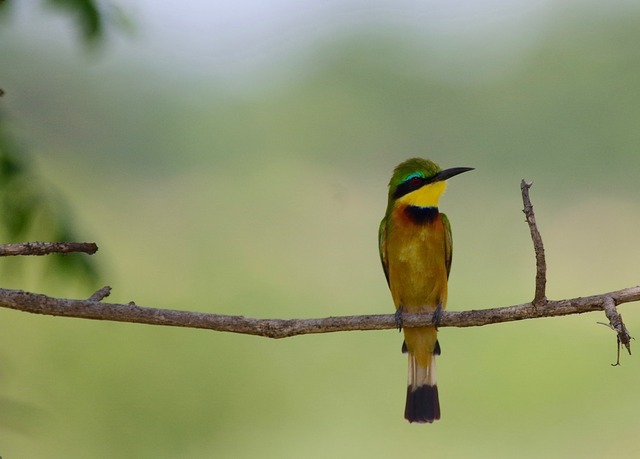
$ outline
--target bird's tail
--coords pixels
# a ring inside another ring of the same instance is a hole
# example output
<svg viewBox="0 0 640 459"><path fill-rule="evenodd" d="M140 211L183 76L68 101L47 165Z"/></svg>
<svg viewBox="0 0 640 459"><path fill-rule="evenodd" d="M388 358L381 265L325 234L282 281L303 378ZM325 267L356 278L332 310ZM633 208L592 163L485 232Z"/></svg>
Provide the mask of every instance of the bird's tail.
<svg viewBox="0 0 640 459"><path fill-rule="evenodd" d="M416 357L413 353L408 353L408 382L406 403L405 410L405 417L409 422L424 423L431 423L436 420L440 419L440 410L438 394L438 390L436 382L436 355L440 355L440 348L438 342L436 341L435 349L426 367L420 365Z"/></svg>

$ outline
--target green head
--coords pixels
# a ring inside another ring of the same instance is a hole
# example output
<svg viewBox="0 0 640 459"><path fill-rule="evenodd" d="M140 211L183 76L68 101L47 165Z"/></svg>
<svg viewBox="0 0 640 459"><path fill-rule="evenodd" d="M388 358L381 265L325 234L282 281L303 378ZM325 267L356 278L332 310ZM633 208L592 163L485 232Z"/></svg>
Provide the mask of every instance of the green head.
<svg viewBox="0 0 640 459"><path fill-rule="evenodd" d="M389 205L400 201L410 205L425 207L437 207L438 200L445 189L445 181L454 176L474 169L467 167L459 167L442 170L437 164L429 160L420 158L412 158L401 163L395 168L389 184Z"/></svg>

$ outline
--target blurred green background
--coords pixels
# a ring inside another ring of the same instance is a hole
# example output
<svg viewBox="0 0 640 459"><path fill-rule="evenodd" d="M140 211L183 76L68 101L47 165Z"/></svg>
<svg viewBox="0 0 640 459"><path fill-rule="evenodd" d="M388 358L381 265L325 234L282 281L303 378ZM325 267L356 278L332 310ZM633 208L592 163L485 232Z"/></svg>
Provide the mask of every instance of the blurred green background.
<svg viewBox="0 0 640 459"><path fill-rule="evenodd" d="M452 181L441 205L452 221L455 245L449 305L453 311L524 303L533 297L534 255L522 212L519 179L533 180L532 197L547 252L549 297L557 299L601 293L638 284L640 252L637 236L640 223L640 8L633 2L462 2L321 2L281 0L273 2L100 2L102 21L95 30L78 28L78 17L33 1L6 6L0 18L0 123L31 169L30 181L62 206L79 239L99 243L94 262L100 277L58 276L43 258L0 260L1 286L62 296L87 297L102 284L114 287L109 301L208 312L278 318L384 313L394 311L377 254L377 227L386 205L386 186L393 166L410 156L427 156L445 167L472 166L477 170ZM595 322L607 320L599 313L464 329L441 330L443 355L438 364L443 420L431 426L409 425L403 419L407 358L400 354L401 336L395 331L338 333L276 340L195 330L37 316L0 309L0 456L10 458L409 457L638 457L640 421L639 362L624 354L621 367L615 367L615 334ZM637 304L619 308L633 336L640 328ZM28 233L32 240L51 238L50 228L40 216Z"/></svg>

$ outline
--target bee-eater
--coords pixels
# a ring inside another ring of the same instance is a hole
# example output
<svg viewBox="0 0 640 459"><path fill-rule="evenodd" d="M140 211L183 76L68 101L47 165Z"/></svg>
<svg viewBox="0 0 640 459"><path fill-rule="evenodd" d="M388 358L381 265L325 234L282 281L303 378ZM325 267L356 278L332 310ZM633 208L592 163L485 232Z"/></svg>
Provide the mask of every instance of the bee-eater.
<svg viewBox="0 0 640 459"><path fill-rule="evenodd" d="M389 184L388 205L379 229L379 250L384 271L396 309L396 316L401 327L402 313L434 312L434 325L422 327L404 328L403 353L408 353L408 384L405 411L405 417L409 422L430 423L441 418L436 379L435 356L440 354L440 348L437 338L437 318L447 304L447 287L452 257L452 244L451 229L448 218L438 208L439 199L445 190L447 179L474 168L461 167L443 170L431 160L412 158L398 165L395 169Z"/></svg>

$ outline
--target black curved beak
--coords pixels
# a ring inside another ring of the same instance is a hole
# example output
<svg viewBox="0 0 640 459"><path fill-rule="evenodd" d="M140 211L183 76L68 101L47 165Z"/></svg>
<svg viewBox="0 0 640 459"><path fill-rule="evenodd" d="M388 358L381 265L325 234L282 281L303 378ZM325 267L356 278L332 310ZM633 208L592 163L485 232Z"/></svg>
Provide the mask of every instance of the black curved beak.
<svg viewBox="0 0 640 459"><path fill-rule="evenodd" d="M468 167L454 167L456 168L451 168L443 170L434 177L435 181L443 181L460 174L469 171L474 170L474 168Z"/></svg>

